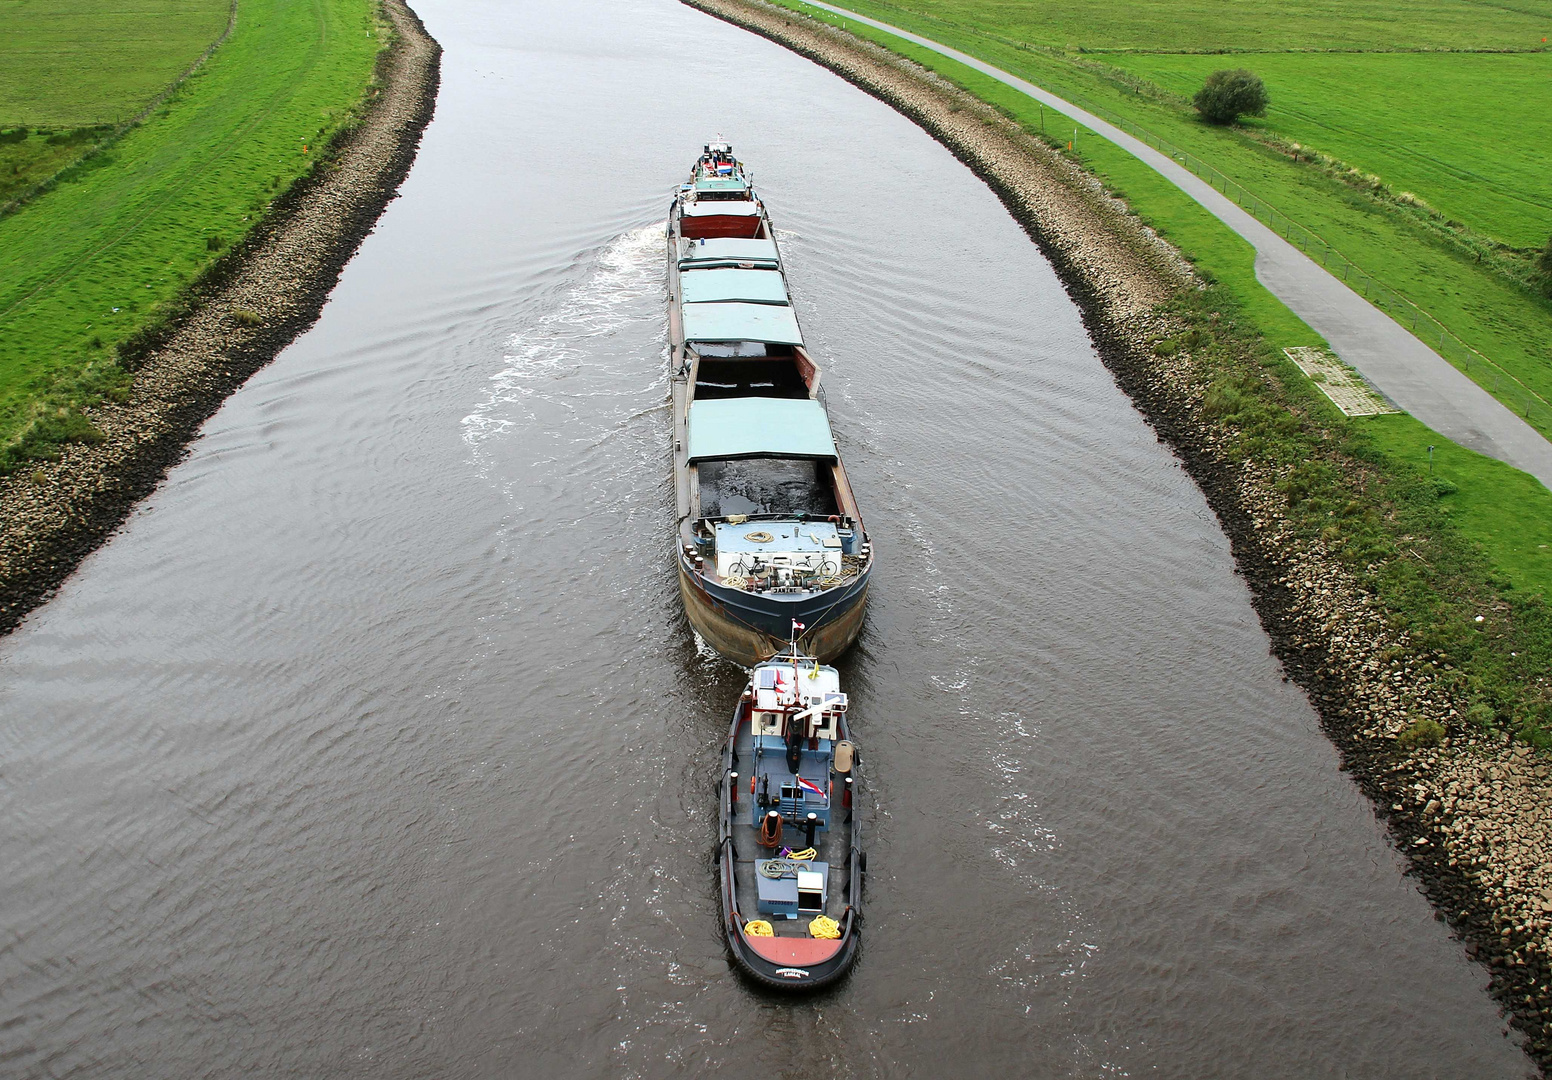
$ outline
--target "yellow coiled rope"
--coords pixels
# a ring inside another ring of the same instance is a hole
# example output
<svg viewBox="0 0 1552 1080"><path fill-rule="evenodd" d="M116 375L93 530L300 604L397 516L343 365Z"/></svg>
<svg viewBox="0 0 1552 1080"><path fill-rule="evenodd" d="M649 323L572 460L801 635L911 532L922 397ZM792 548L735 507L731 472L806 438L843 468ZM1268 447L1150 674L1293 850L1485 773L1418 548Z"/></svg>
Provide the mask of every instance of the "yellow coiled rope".
<svg viewBox="0 0 1552 1080"><path fill-rule="evenodd" d="M811 937L818 939L839 939L841 935L839 923L835 920L827 916L820 916L809 922L809 933Z"/></svg>
<svg viewBox="0 0 1552 1080"><path fill-rule="evenodd" d="M796 861L811 861L815 859L817 854L816 849L810 848L790 852L786 858Z"/></svg>
<svg viewBox="0 0 1552 1080"><path fill-rule="evenodd" d="M744 933L749 936L774 937L774 931L770 922L763 920L752 920L744 924Z"/></svg>

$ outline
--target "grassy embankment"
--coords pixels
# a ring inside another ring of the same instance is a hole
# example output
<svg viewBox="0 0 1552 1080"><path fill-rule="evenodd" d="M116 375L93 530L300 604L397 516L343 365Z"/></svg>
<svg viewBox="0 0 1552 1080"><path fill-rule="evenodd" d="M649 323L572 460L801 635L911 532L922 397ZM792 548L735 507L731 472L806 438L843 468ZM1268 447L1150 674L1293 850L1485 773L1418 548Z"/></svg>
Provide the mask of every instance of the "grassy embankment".
<svg viewBox="0 0 1552 1080"><path fill-rule="evenodd" d="M180 298L226 249L250 233L272 201L311 168L328 141L351 123L371 82L377 53L387 40L374 0L240 0L233 34L141 123L97 147L98 135L152 103L226 28L228 0L144 0L128 9L102 0L75 0L44 17L31 3L0 6L0 128L13 133L0 149L35 180L65 166L55 186L0 219L0 472L55 455L61 442L94 437L81 409L105 394L124 393L135 339L176 309Z"/></svg>
<svg viewBox="0 0 1552 1080"><path fill-rule="evenodd" d="M1257 0L1225 10L1163 0L1111 13L1093 0L1069 0L1059 5L1018 5L975 0L858 0L849 7L981 57L1096 111L1122 117L1222 171L1257 197L1321 238L1375 282L1418 306L1425 340L1447 327L1444 353L1458 367L1477 349L1467 373L1544 433L1552 437L1552 305L1533 260L1552 234L1552 177L1542 166L1552 118L1552 56L1540 39L1552 35L1552 5L1543 2L1513 11L1454 0L1405 11L1370 0L1336 10L1308 3L1284 5ZM1186 100L1206 72L1226 65L1265 70L1274 105L1266 119L1229 130L1202 124ZM1088 152L1079 133L1079 155L1099 166L1101 151ZM1066 122L1047 111L1046 126L1054 137ZM1394 304L1409 325L1417 311Z"/></svg>
<svg viewBox="0 0 1552 1080"><path fill-rule="evenodd" d="M1213 381L1206 411L1230 433L1232 454L1282 470L1289 515L1307 539L1323 541L1382 599L1394 627L1407 631L1480 723L1503 725L1540 744L1552 744L1552 691L1544 680L1552 665L1552 494L1524 473L1451 444L1408 416L1345 419L1281 353L1283 347L1319 342L1319 337L1255 281L1251 247L1133 156L1081 131L1073 155L1186 254L1214 286L1201 296L1179 301L1177 312L1190 328L1182 342L1161 342L1161 352L1185 346ZM1280 190L1291 214L1305 206L1339 248L1427 284L1491 322L1495 303L1515 310L1524 330L1549 313L1521 288L1463 257L1453 246L1368 194L1239 134L1203 126L1174 100L1161 100L1089 69L1088 55L1006 45L1007 26L992 37L867 0L855 0L855 9L970 52L1061 94L1114 103L1128 98L1150 128L1210 160L1256 192ZM1056 19L1058 40L1082 42L1086 27L1168 43L1168 47L1230 48L1237 42L1211 37L1214 15L1166 0L1108 18L1080 1L1053 15L1050 7L918 0L920 7L990 18L1036 11ZM1031 131L1065 150L1073 128L1015 91L941 56L860 24L787 0L787 6L846 28L922 63L989 102ZM1444 5L1407 22L1417 47L1438 47L1465 39L1501 46L1519 30L1484 36L1481 8ZM1256 48L1329 48L1352 42L1331 29L1333 18L1265 4L1261 31L1275 25L1305 36L1268 42L1264 31L1248 34ZM1361 6L1343 32L1381 38L1395 26ZM1474 207L1474 229L1491 226L1494 200L1484 196ZM1238 65L1244 57L1191 57L1211 68ZM1428 445L1436 446L1432 475L1428 471ZM1460 196L1441 186L1440 203ZM1423 198L1435 197L1418 172Z"/></svg>
<svg viewBox="0 0 1552 1080"><path fill-rule="evenodd" d="M131 6L117 6L107 15L100 0L56 0L47 4L20 2L0 7L0 209L4 209L118 134L145 106L165 90L225 31L230 13L227 0L139 0Z"/></svg>

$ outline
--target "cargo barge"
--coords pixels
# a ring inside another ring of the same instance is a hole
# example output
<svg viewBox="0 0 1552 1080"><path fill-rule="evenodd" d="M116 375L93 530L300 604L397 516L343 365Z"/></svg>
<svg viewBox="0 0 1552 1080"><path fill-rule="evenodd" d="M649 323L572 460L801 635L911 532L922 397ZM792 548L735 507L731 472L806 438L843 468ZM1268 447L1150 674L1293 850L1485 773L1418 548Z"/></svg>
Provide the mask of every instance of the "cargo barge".
<svg viewBox="0 0 1552 1080"><path fill-rule="evenodd" d="M834 440L820 385L820 370L805 348L771 223L746 170L725 143L707 144L690 177L674 194L667 223L668 305L679 586L688 618L703 640L719 653L744 666L754 666L784 648L794 623L800 627L799 647L823 662L836 658L855 641L863 621L874 554Z"/></svg>

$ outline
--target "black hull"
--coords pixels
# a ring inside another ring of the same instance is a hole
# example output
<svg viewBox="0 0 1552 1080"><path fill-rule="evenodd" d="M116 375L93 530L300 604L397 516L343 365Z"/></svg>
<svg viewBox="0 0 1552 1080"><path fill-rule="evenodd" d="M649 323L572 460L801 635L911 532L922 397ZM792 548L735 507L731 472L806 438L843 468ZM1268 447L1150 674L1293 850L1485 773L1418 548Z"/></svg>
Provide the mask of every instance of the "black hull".
<svg viewBox="0 0 1552 1080"><path fill-rule="evenodd" d="M730 928L726 938L729 951L741 975L762 989L794 994L815 992L840 982L854 966L860 946L860 935L854 930L848 934L840 952L834 957L820 965L812 965L797 969L808 973L798 978L778 973L794 969L779 966L753 953L745 944L740 932Z"/></svg>
<svg viewBox="0 0 1552 1080"><path fill-rule="evenodd" d="M823 593L794 600L736 590L709 581L698 573L680 556L678 582L688 618L705 641L720 654L749 668L790 647L793 620L805 625L800 633L799 648L827 664L845 652L859 636L865 615L870 573L866 569L855 581Z"/></svg>
<svg viewBox="0 0 1552 1080"><path fill-rule="evenodd" d="M729 778L739 761L735 752L741 721L741 706L736 707L722 757L723 777L720 787L720 838L717 861L723 915L725 943L738 971L752 983L764 989L789 994L814 992L837 983L849 973L858 957L861 943L860 929L866 860L861 845L861 809L847 810L847 822L849 845L846 909L841 919L841 941L835 953L816 962L778 962L758 954L743 935L735 876L737 852L732 832L736 810ZM851 774L859 781L855 796L862 797L860 763Z"/></svg>

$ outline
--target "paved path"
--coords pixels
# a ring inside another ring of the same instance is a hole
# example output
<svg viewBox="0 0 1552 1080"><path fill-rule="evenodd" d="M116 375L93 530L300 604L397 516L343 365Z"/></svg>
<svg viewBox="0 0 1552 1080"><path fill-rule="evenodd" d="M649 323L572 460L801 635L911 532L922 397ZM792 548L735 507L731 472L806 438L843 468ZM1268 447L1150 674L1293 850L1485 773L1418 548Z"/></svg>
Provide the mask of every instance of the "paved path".
<svg viewBox="0 0 1552 1080"><path fill-rule="evenodd" d="M1552 443L1422 342L1287 241L1168 156L1092 114L1028 82L957 50L832 4L806 0L813 5L885 31L974 68L1065 115L1122 148L1164 176L1254 247L1256 276L1264 286L1326 340L1336 352L1398 406L1449 439L1524 470L1552 489Z"/></svg>

